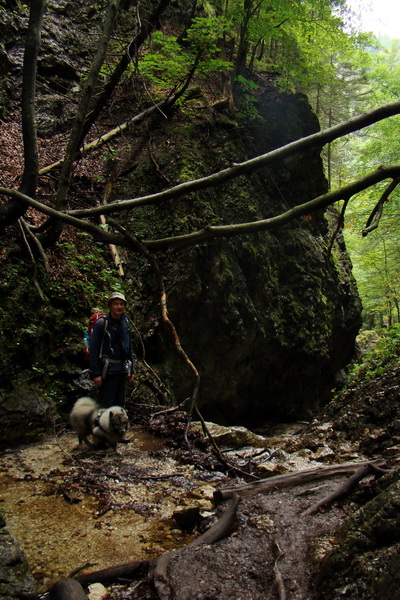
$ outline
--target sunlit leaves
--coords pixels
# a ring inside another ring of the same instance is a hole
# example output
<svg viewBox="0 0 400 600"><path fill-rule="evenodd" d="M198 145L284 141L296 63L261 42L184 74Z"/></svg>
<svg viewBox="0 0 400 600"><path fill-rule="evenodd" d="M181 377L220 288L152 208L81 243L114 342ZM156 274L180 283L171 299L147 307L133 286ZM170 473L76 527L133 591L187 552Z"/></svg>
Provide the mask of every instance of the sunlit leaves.
<svg viewBox="0 0 400 600"><path fill-rule="evenodd" d="M350 52L353 47L353 41L344 30L342 2L332 2L328 0L310 1L276 0L272 2L249 0L242 2L238 0L229 0L226 4L226 16L237 26L231 30L238 45L239 37L244 38L247 47L248 57L252 56L252 64L256 70L275 74L283 88L294 91L306 91L312 85L325 84L335 75L335 68L331 57Z"/></svg>
<svg viewBox="0 0 400 600"><path fill-rule="evenodd" d="M385 203L383 214L378 227L366 237L362 237L361 233L368 217L389 183L382 183L367 190L352 200L347 211L345 233L347 245L351 253L355 274L363 301L365 318L373 324L373 316L378 317L386 324L399 319L398 305L400 294L400 241L399 237L400 225L400 189L396 188ZM358 159L353 161L347 177L361 176L382 164L397 163L400 158L399 147L400 117L394 116L351 136L349 145L351 152ZM359 104L366 110L398 99L400 92L400 42L395 42L388 47L370 52L365 71L366 81L360 89Z"/></svg>
<svg viewBox="0 0 400 600"><path fill-rule="evenodd" d="M231 68L231 63L220 58L218 41L229 24L224 18L199 18L194 19L183 40L179 40L176 36L165 34L161 32L154 32L149 46L139 63L139 70L142 76L148 79L155 88L172 89L179 83L183 81L196 61L197 65L196 71L197 75Z"/></svg>

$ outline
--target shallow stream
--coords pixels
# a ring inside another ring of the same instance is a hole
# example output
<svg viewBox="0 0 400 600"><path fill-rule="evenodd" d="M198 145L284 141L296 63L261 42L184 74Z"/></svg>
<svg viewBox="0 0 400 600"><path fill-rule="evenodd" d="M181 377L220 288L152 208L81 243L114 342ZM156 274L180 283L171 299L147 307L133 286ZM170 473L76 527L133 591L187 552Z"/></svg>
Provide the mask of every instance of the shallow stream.
<svg viewBox="0 0 400 600"><path fill-rule="evenodd" d="M0 497L5 513L7 529L18 541L25 553L40 591L47 589L52 582L67 576L86 565L86 570L92 571L131 561L155 558L167 550L187 544L192 538L180 530L172 517L174 511L194 507L207 511L212 508L212 496L219 479L213 484L200 479L202 472L196 472L191 465L180 465L161 451L162 442L139 429L130 431L131 443L118 446L120 454L100 452L92 453L86 449L78 448L76 436L72 432L50 437L39 443L3 453L0 463Z"/></svg>

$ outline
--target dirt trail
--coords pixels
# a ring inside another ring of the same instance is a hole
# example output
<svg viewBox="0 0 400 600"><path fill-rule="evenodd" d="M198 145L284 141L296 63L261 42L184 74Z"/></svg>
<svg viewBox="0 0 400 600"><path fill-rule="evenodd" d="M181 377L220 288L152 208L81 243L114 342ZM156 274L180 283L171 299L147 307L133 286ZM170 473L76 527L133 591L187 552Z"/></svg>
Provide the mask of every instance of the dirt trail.
<svg viewBox="0 0 400 600"><path fill-rule="evenodd" d="M334 490L338 484L337 479L326 483L317 482L284 490L277 490L267 494L260 493L250 498L241 498L237 512L236 527L234 533L215 545L193 549L187 548L179 552L170 565L169 576L174 598L181 600L240 600L278 600L284 598L292 600L311 600L315 597L313 591L313 577L319 561L333 546L332 534L344 518L342 509L336 506L311 516L303 514L305 510L322 496ZM278 590L278 581L282 582L282 590ZM309 487L314 490L308 494Z"/></svg>

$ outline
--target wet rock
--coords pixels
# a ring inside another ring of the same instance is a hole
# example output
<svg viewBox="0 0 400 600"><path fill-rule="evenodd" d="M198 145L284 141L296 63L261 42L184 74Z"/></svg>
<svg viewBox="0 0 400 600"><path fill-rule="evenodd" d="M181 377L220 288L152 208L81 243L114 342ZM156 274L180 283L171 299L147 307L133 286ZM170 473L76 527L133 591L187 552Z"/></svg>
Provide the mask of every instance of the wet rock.
<svg viewBox="0 0 400 600"><path fill-rule="evenodd" d="M319 448L315 452L314 456L315 460L323 461L325 460L332 459L335 455L333 450L328 446L323 446Z"/></svg>
<svg viewBox="0 0 400 600"><path fill-rule="evenodd" d="M29 440L37 439L38 434L48 426L51 407L49 403L34 390L21 388L8 393L0 394L0 439L4 441L0 443L0 447L4 448L6 443L10 446L25 442Z"/></svg>
<svg viewBox="0 0 400 600"><path fill-rule="evenodd" d="M261 448L267 448L269 445L269 441L265 438L252 432L247 428L240 426L225 427L214 423L208 422L206 425L218 446L233 448L241 448L245 446L251 446ZM202 428L199 424L194 424L194 427Z"/></svg>
<svg viewBox="0 0 400 600"><path fill-rule="evenodd" d="M82 587L79 582L73 579L69 578L65 578L58 581L50 588L49 593L50 600L87 600L87 597Z"/></svg>
<svg viewBox="0 0 400 600"><path fill-rule="evenodd" d="M9 534L5 526L4 516L2 519L0 533L0 597L11 600L14 598L33 598L36 592L36 586L28 564L24 554L15 538Z"/></svg>
<svg viewBox="0 0 400 600"><path fill-rule="evenodd" d="M105 587L105 586L100 583L96 583L89 586L88 595L89 600L104 600L104 599L109 597L109 595L108 591Z"/></svg>
<svg viewBox="0 0 400 600"><path fill-rule="evenodd" d="M370 600L383 599L400 600L400 515L399 511L400 501L400 475L398 471L388 476L375 486L382 491L360 509L339 531L336 537L338 545L325 559L318 579L317 586L319 600L338 600L344 598Z"/></svg>

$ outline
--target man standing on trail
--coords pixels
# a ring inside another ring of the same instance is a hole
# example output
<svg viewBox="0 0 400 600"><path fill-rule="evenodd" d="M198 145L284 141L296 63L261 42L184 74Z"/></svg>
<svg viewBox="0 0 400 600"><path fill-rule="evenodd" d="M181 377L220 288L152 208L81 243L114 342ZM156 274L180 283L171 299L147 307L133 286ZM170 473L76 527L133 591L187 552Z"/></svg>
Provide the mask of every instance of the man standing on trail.
<svg viewBox="0 0 400 600"><path fill-rule="evenodd" d="M132 346L131 333L128 320L124 313L127 303L125 296L119 292L113 292L108 299L109 312L106 316L99 319L94 325L91 338L90 351L91 370L94 383L99 388L98 402L104 409L114 405L125 406L125 396L126 380L133 381L133 374L134 360Z"/></svg>

